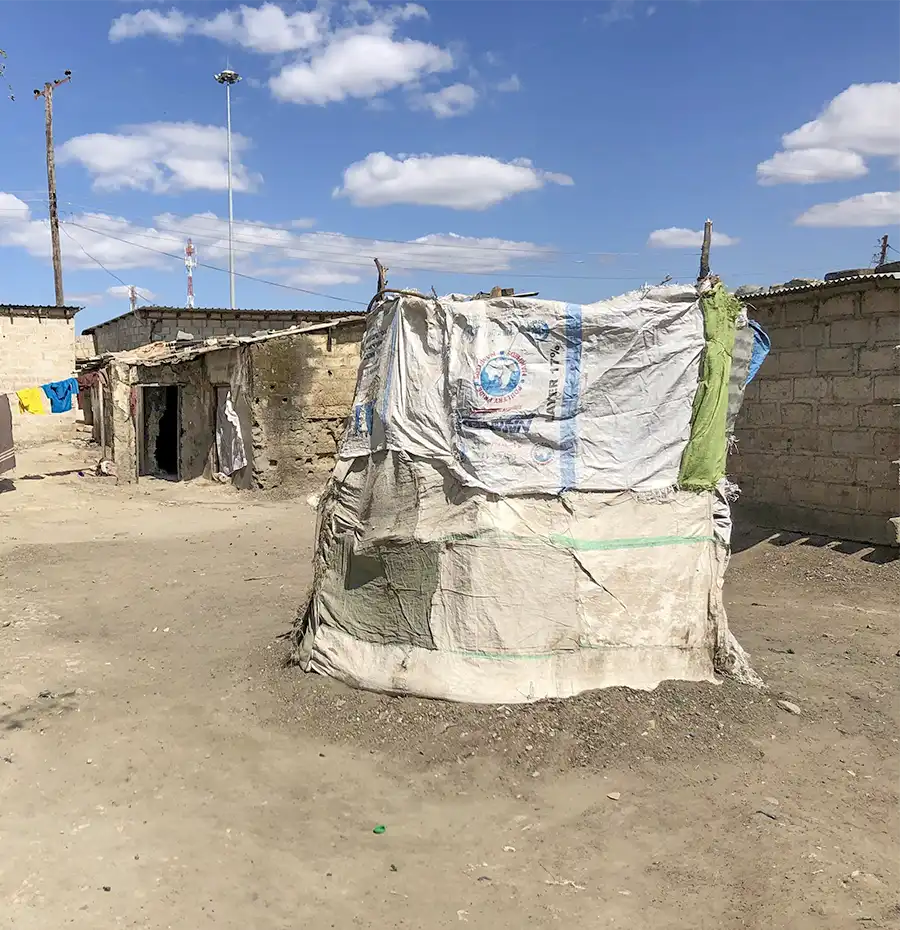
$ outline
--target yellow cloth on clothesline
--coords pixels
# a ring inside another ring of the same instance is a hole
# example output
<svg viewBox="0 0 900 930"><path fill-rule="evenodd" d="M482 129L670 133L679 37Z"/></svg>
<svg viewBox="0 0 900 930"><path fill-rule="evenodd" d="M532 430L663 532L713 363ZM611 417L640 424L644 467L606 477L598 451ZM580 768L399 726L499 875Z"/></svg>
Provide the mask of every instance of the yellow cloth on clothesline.
<svg viewBox="0 0 900 930"><path fill-rule="evenodd" d="M20 413L43 414L47 414L46 403L46 397L42 389L38 387L33 387L17 391L17 395Z"/></svg>

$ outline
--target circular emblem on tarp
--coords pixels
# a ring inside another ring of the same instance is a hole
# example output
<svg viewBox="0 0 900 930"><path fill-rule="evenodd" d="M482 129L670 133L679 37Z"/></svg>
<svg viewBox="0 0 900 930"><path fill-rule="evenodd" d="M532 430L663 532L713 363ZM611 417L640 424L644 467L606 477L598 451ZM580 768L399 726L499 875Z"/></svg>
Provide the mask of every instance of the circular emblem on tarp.
<svg viewBox="0 0 900 930"><path fill-rule="evenodd" d="M552 449L542 446L534 446L532 453L532 460L538 465L546 465L554 458L554 452Z"/></svg>
<svg viewBox="0 0 900 930"><path fill-rule="evenodd" d="M503 402L515 396L521 389L526 372L526 365L521 356L515 353L500 351L489 356L479 363L476 384L481 396L490 402Z"/></svg>

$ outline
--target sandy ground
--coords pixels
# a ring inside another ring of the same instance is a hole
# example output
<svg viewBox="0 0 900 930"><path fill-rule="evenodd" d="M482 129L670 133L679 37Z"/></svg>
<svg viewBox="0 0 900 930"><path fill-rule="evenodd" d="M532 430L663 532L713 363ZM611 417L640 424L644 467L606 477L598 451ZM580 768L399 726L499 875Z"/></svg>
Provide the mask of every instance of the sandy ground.
<svg viewBox="0 0 900 930"><path fill-rule="evenodd" d="M349 928L550 927L643 930L835 930L898 927L898 681L897 563L872 550L748 535L739 541L726 589L732 626L770 687L765 693L738 686L667 685L650 694L614 690L522 708L468 707L363 694L285 667L284 633L308 584L314 514L306 503L265 501L216 486L146 482L131 490L76 471L82 461L72 447L45 448L23 452L15 490L0 497L0 929L129 928ZM800 716L781 709L778 698L798 704Z"/></svg>

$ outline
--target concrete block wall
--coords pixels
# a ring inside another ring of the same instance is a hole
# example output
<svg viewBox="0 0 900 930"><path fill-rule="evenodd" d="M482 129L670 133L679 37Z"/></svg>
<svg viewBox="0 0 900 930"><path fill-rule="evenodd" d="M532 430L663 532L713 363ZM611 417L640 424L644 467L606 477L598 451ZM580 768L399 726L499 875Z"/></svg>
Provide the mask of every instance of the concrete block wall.
<svg viewBox="0 0 900 930"><path fill-rule="evenodd" d="M729 471L742 488L740 509L747 518L769 527L882 544L895 544L896 534L889 521L900 514L900 492L897 461L900 457L900 297L900 282L893 279L865 279L856 283L801 292L750 298L754 316L770 335L773 350L747 391L736 429L738 448L729 458Z"/></svg>
<svg viewBox="0 0 900 930"><path fill-rule="evenodd" d="M317 323L345 315L340 313L318 313L314 311L210 311L198 310L181 313L144 309L137 316L128 314L95 327L92 332L96 354L125 351L155 341L174 341L181 330L200 340L228 335L249 336L261 331L288 329L293 326Z"/></svg>
<svg viewBox="0 0 900 930"><path fill-rule="evenodd" d="M261 489L277 489L289 493L321 484L333 468L338 445L354 396L364 322L336 326L331 330L274 339L251 346L254 484Z"/></svg>
<svg viewBox="0 0 900 930"><path fill-rule="evenodd" d="M7 393L72 376L75 370L75 334L73 317L66 318L55 315L20 315L0 312L0 393ZM75 413L38 416L27 414L19 415L17 403L14 398L11 403L13 415L14 440L17 446L31 445L74 436Z"/></svg>

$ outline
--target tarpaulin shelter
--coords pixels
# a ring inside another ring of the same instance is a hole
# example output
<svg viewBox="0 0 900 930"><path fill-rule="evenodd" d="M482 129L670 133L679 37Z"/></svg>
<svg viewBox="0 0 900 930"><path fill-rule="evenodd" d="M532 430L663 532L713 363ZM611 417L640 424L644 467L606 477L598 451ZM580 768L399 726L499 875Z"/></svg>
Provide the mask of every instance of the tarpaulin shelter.
<svg viewBox="0 0 900 930"><path fill-rule="evenodd" d="M671 285L647 288L588 305L512 297L486 299L379 293L369 311L354 402L336 467L319 504L314 586L307 606L294 631L294 656L303 667L368 689L476 702L523 702L616 685L649 689L666 679L714 680L717 671L759 682L729 630L721 597L731 527L725 466L728 438L748 377L754 337L744 309L714 278L698 286Z"/></svg>

